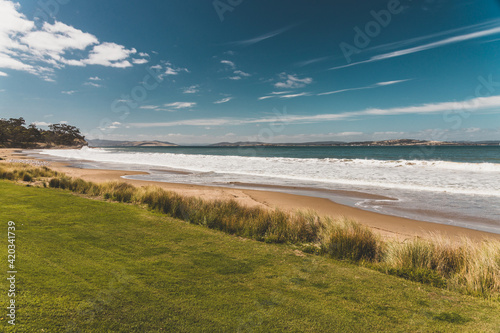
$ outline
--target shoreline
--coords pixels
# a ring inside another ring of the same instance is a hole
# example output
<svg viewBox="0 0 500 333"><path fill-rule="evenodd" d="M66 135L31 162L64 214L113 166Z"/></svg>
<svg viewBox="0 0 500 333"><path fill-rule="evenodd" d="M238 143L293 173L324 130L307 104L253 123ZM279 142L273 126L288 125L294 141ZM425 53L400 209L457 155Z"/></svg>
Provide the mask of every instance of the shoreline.
<svg viewBox="0 0 500 333"><path fill-rule="evenodd" d="M70 163L48 161L51 169L64 173L69 176L99 183L109 181L123 181L138 187L152 185L187 196L195 196L205 200L211 200L215 199L224 200L232 199L243 205L250 206L255 206L272 209L277 208L287 211L312 209L321 215L326 215L334 217L346 216L354 219L373 230L384 238L394 238L402 241L416 237L423 238L429 238L432 233L455 239L465 236L473 240L492 239L500 240L500 234L437 223L421 221L364 210L337 203L329 199L319 197L274 191L272 185L257 185L258 189L248 189L188 184L169 183L121 178L125 176L148 174L147 172L97 169L87 169L72 167ZM26 158L21 149L0 149L0 155L4 160L15 159L47 160L40 158ZM354 193L344 193L354 195L366 195L360 192ZM278 188L284 190L288 188Z"/></svg>

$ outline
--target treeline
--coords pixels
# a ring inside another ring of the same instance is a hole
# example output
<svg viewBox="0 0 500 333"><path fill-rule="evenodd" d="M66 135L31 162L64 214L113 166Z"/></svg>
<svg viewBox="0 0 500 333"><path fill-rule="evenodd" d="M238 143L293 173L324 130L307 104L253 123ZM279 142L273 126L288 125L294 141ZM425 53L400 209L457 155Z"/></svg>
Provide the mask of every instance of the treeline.
<svg viewBox="0 0 500 333"><path fill-rule="evenodd" d="M81 134L79 129L74 126L66 124L55 124L49 125L49 129L47 130L37 128L35 124L31 124L27 126L24 119L21 116L20 118L0 119L0 147L7 148L27 148L42 147L65 146L81 146L86 144L85 138Z"/></svg>

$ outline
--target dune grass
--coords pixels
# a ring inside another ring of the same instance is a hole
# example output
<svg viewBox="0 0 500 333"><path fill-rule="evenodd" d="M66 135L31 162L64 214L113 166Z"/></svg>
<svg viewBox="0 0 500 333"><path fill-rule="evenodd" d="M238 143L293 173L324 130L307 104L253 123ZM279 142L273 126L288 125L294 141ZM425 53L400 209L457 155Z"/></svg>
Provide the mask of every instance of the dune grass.
<svg viewBox="0 0 500 333"><path fill-rule="evenodd" d="M473 242L465 238L460 242L452 242L444 237L435 234L428 240L414 239L402 243L395 241L383 241L368 228L348 218L333 219L320 216L311 211L305 212L287 213L279 210L245 207L234 201L222 201L218 200L206 201L196 198L182 196L155 186L137 188L124 182L110 182L98 184L68 177L45 168L32 168L25 166L12 165L5 167L3 163L0 167L0 177L12 180L21 180L27 175L46 186L46 178L49 187L64 189L77 193L119 202L143 205L154 211L195 224L222 231L231 234L269 243L285 243L298 245L305 252L313 253L358 263L392 275L438 287L458 290L463 293L500 300L500 242L494 241ZM7 173L10 178L1 176Z"/></svg>
<svg viewBox="0 0 500 333"><path fill-rule="evenodd" d="M60 190L20 186L0 180L0 223L16 221L17 253L17 323L15 327L6 324L4 316L0 316L0 331L5 332L405 332L496 332L500 325L500 303L408 281L348 262L300 252L295 245L257 242L169 217L162 213L142 209L136 205L128 205L84 198ZM8 290L7 279L0 279L0 290ZM0 247L7 249L7 238L1 237ZM8 298L5 293L0 299L3 307Z"/></svg>

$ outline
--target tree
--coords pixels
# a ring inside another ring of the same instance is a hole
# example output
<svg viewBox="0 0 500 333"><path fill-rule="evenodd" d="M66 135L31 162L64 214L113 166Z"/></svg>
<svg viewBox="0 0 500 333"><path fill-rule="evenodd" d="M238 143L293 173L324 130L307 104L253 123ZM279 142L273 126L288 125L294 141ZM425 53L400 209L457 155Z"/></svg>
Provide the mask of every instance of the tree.
<svg viewBox="0 0 500 333"><path fill-rule="evenodd" d="M39 146L39 144L47 146L58 145L75 146L85 144L85 139L77 127L66 124L57 124L49 125L49 130L42 130L37 128L35 124L30 124L27 128L24 118L20 117L21 118L0 119L0 147L13 147L26 148Z"/></svg>

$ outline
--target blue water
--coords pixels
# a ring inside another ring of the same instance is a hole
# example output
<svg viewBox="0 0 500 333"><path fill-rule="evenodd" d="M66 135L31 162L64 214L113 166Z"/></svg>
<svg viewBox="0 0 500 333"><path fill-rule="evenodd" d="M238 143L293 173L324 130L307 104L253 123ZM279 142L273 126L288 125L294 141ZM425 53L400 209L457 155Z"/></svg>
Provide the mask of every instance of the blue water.
<svg viewBox="0 0 500 333"><path fill-rule="evenodd" d="M231 156L266 157L303 158L316 158L320 159L327 158L352 159L397 160L420 160L474 163L500 163L500 146L392 146L386 147L376 146L367 147L363 146L355 146L351 147L341 146L317 147L232 147L181 146L177 147L124 147L114 148L112 150L133 152L152 153L162 153L208 155Z"/></svg>

